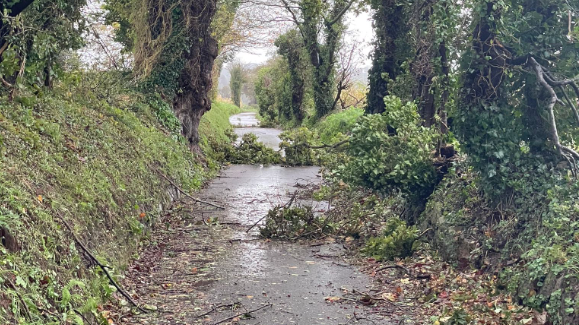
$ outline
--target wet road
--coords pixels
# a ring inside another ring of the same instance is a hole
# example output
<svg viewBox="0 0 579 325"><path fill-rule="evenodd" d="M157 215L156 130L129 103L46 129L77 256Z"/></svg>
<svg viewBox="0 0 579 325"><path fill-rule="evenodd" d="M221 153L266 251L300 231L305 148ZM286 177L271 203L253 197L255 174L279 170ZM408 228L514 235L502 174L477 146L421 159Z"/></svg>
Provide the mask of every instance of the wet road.
<svg viewBox="0 0 579 325"><path fill-rule="evenodd" d="M278 129L270 128L262 128L258 127L260 122L255 118L256 113L248 112L250 113L243 113L231 116L229 120L232 125L236 127L235 132L238 136L238 143L240 142L243 135L248 133L252 133L258 136L260 142L264 143L267 146L275 150L279 150L279 145L282 141L278 138L282 131Z"/></svg>
<svg viewBox="0 0 579 325"><path fill-rule="evenodd" d="M270 306L250 314L255 318L239 320L241 324L379 324L384 324L377 315L369 315L365 309L355 303L327 302L326 297L340 297L352 291L368 291L369 279L354 268L341 261L342 246L331 243L317 247L284 242L267 242L255 240L258 232L257 227L247 234L246 230L275 206L285 204L296 189L296 185L319 182L320 176L318 167L300 167L286 168L278 166L265 167L245 165L234 165L223 171L220 177L211 182L202 195L204 199L225 203L228 209L215 215L223 222L236 225L226 255L215 265L216 281L206 290L207 302L215 306L239 302L244 310L252 310L265 306ZM276 147L272 137L278 129L237 128L236 133L240 135L255 129L258 137L271 147ZM244 126L258 124L254 112L233 116L230 120L232 124ZM312 202L299 202L313 205L316 211L327 209L324 203ZM214 319L235 315L235 311L221 312Z"/></svg>

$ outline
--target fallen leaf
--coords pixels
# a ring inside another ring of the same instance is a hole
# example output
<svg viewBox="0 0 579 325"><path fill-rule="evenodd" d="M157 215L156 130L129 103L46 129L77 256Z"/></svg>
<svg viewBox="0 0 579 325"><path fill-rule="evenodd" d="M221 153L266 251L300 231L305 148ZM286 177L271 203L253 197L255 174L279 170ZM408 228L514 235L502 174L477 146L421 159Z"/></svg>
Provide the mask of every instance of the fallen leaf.
<svg viewBox="0 0 579 325"><path fill-rule="evenodd" d="M396 301L397 299L397 295L393 293L384 293L382 294L382 298L383 298L392 302Z"/></svg>
<svg viewBox="0 0 579 325"><path fill-rule="evenodd" d="M341 298L336 296L331 296L323 298L327 301L332 302L336 302L340 300L341 300Z"/></svg>

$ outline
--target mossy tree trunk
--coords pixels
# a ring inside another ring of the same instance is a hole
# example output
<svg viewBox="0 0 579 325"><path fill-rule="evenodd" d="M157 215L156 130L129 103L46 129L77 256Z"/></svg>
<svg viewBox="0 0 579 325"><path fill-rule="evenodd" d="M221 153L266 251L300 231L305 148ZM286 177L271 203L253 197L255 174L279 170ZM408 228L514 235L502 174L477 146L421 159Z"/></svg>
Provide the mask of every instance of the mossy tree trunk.
<svg viewBox="0 0 579 325"><path fill-rule="evenodd" d="M217 0L164 0L160 6L159 1L149 0L142 0L142 9L136 19L137 45L135 55L135 70L143 77L145 85L150 89L171 97L174 111L181 122L183 135L188 141L192 150L199 151L199 125L202 115L211 109L211 92L213 84L212 72L218 53L218 43L211 34L212 22L217 10Z"/></svg>

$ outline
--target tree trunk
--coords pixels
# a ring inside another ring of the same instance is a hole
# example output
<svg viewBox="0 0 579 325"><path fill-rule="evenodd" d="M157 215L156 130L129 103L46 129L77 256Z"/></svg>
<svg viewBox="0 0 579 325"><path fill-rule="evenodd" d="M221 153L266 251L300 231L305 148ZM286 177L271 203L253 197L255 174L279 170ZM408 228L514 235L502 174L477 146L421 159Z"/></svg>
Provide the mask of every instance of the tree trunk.
<svg viewBox="0 0 579 325"><path fill-rule="evenodd" d="M447 49L445 41L442 41L439 45L439 54L441 62L442 82L441 81L442 88L442 92L438 114L440 118L440 130L441 134L448 134L448 120L447 115L446 106L448 102L450 93L449 91L450 83L450 79L449 75L450 71L450 68L447 55Z"/></svg>
<svg viewBox="0 0 579 325"><path fill-rule="evenodd" d="M369 89L366 112L370 114L379 114L385 111L384 97L389 95L388 80L390 79L394 80L402 72L401 63L407 58L402 54L405 49L400 49L400 41L408 35L408 26L404 6L398 4L396 0L381 0L374 8L376 11L374 15L374 28L376 32L376 38L372 66L369 72Z"/></svg>
<svg viewBox="0 0 579 325"><path fill-rule="evenodd" d="M191 20L188 27L191 43L188 51L184 55L185 65L178 80L179 91L174 99L173 106L175 112L182 124L183 135L188 141L192 150L199 151L199 125L203 114L211 109L211 91L213 83L212 73L215 60L218 54L218 44L211 34L211 23L216 10L216 0L191 1L188 7L191 11L189 15Z"/></svg>

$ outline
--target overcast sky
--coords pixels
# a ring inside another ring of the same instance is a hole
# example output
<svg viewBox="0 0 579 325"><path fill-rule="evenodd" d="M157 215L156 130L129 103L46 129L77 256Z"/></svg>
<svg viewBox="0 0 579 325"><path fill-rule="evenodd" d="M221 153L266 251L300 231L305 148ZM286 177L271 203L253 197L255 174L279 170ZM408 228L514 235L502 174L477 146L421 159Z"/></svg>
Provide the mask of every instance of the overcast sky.
<svg viewBox="0 0 579 325"><path fill-rule="evenodd" d="M371 52L371 42L373 38L372 19L371 14L367 12L363 12L358 15L350 14L347 17L348 31L346 34L346 42L357 42L360 46L359 48L362 53L362 66L370 66L370 61L369 56ZM252 63L257 64L264 63L276 50L274 46L272 46L250 50L252 51L243 50L237 53L236 58L246 64Z"/></svg>

